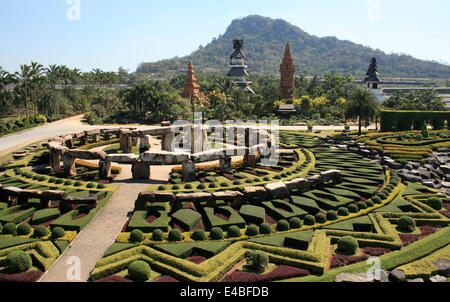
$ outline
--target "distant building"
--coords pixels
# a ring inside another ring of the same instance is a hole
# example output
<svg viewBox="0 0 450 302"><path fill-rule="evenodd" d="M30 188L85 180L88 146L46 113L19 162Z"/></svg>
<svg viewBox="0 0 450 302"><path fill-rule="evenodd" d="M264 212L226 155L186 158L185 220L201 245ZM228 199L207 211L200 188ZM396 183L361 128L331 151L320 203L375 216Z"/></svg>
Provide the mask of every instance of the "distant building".
<svg viewBox="0 0 450 302"><path fill-rule="evenodd" d="M247 58L243 51L244 45L244 41L238 38L233 41L233 45L234 51L230 58L230 70L228 75L232 80L233 85L240 87L244 91L249 93L254 94L254 92L250 86L251 82L248 78L249 76L247 69L248 67L246 63Z"/></svg>
<svg viewBox="0 0 450 302"><path fill-rule="evenodd" d="M379 75L378 67L377 66L377 62L376 58L372 58L370 65L365 77L364 82L367 86L368 88L377 89L378 89L379 85L381 82L378 77Z"/></svg>
<svg viewBox="0 0 450 302"><path fill-rule="evenodd" d="M200 87L197 82L197 80L195 76L195 73L192 61L189 62L189 63L186 80L185 83L182 95L181 94L182 97L190 99L192 102L192 98L200 93Z"/></svg>
<svg viewBox="0 0 450 302"><path fill-rule="evenodd" d="M294 78L296 70L296 66L294 64L289 43L287 43L285 50L284 57L280 66L280 74L281 78L280 89L280 97L283 99L293 99L293 90L295 87L295 82Z"/></svg>

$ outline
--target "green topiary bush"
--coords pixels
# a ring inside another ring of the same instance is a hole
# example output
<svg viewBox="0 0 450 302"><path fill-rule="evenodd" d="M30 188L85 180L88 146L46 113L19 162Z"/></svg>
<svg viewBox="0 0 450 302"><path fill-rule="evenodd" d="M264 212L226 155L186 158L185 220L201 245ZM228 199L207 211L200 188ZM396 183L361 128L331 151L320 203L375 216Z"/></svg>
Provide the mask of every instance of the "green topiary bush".
<svg viewBox="0 0 450 302"><path fill-rule="evenodd" d="M96 188L96 184L94 183L88 183L86 186L86 188Z"/></svg>
<svg viewBox="0 0 450 302"><path fill-rule="evenodd" d="M376 204L381 204L382 202L381 198L379 196L375 196L370 200L374 201L372 202Z"/></svg>
<svg viewBox="0 0 450 302"><path fill-rule="evenodd" d="M347 255L354 255L356 252L359 246L357 241L354 237L350 236L343 236L345 237L341 237L338 242L338 252Z"/></svg>
<svg viewBox="0 0 450 302"><path fill-rule="evenodd" d="M10 222L11 223L6 223L3 227L2 233L6 235L14 235L16 232L17 231L16 226L15 224Z"/></svg>
<svg viewBox="0 0 450 302"><path fill-rule="evenodd" d="M106 185L101 183L97 185L97 189L105 189L106 187Z"/></svg>
<svg viewBox="0 0 450 302"><path fill-rule="evenodd" d="M182 241L183 239L181 232L177 229L173 229L169 232L168 236L168 240L173 242Z"/></svg>
<svg viewBox="0 0 450 302"><path fill-rule="evenodd" d="M442 209L443 205L443 202L441 198L435 197L430 197L429 199L428 197L426 204L432 208L438 211Z"/></svg>
<svg viewBox="0 0 450 302"><path fill-rule="evenodd" d="M237 238L242 236L241 232L239 228L240 227L234 226L230 226L227 231L227 237L230 238Z"/></svg>
<svg viewBox="0 0 450 302"><path fill-rule="evenodd" d="M34 231L33 236L37 238L40 238L48 236L49 233L47 228L44 226L37 226Z"/></svg>
<svg viewBox="0 0 450 302"><path fill-rule="evenodd" d="M329 212L328 210L326 217L328 221L333 221L338 219L338 214L335 212L337 211L331 210Z"/></svg>
<svg viewBox="0 0 450 302"><path fill-rule="evenodd" d="M306 215L304 219L304 224L310 226L314 225L316 224L316 220L314 216L310 215Z"/></svg>
<svg viewBox="0 0 450 302"><path fill-rule="evenodd" d="M82 186L82 182L80 181L76 181L74 184L75 187L79 187Z"/></svg>
<svg viewBox="0 0 450 302"><path fill-rule="evenodd" d="M343 216L344 217L349 215L349 211L348 209L344 207L340 207L337 212L337 213L339 216Z"/></svg>
<svg viewBox="0 0 450 302"><path fill-rule="evenodd" d="M131 263L128 268L128 275L132 280L140 282L144 282L148 280L150 277L151 273L151 269L148 263L144 261L139 260Z"/></svg>
<svg viewBox="0 0 450 302"><path fill-rule="evenodd" d="M250 236L248 237L255 236L259 235L259 230L257 226L255 225L249 225L246 230L245 235Z"/></svg>
<svg viewBox="0 0 450 302"><path fill-rule="evenodd" d="M270 224L265 222L260 225L259 230L260 234L265 234L265 235L273 233L272 232L272 228Z"/></svg>
<svg viewBox="0 0 450 302"><path fill-rule="evenodd" d="M217 188L217 187L216 183L211 183L207 186L210 188Z"/></svg>
<svg viewBox="0 0 450 302"><path fill-rule="evenodd" d="M66 186L70 186L74 183L70 180L66 180L65 182L64 180L64 185Z"/></svg>
<svg viewBox="0 0 450 302"><path fill-rule="evenodd" d="M192 184L187 184L184 186L184 190L185 189L189 190L193 188Z"/></svg>
<svg viewBox="0 0 450 302"><path fill-rule="evenodd" d="M203 190L207 187L203 184L200 184L196 187L198 188L196 189Z"/></svg>
<svg viewBox="0 0 450 302"><path fill-rule="evenodd" d="M61 238L65 236L65 230L61 227L56 227L52 230L52 234L51 235L53 239L56 239Z"/></svg>
<svg viewBox="0 0 450 302"><path fill-rule="evenodd" d="M294 217L289 220L289 224L291 229L300 229L302 227L302 223L301 219L297 217Z"/></svg>
<svg viewBox="0 0 450 302"><path fill-rule="evenodd" d="M156 229L158 230L153 231L152 236L152 240L155 241L164 241L164 232L162 230Z"/></svg>
<svg viewBox="0 0 450 302"><path fill-rule="evenodd" d="M246 261L246 267L253 271L258 272L264 272L269 263L269 258L267 254L261 251L253 251L246 253L245 257Z"/></svg>
<svg viewBox="0 0 450 302"><path fill-rule="evenodd" d="M222 240L224 238L224 234L222 229L218 227L214 227L210 232L210 238L213 240Z"/></svg>
<svg viewBox="0 0 450 302"><path fill-rule="evenodd" d="M162 185L161 184L158 188L158 191L163 191L167 189L166 186Z"/></svg>
<svg viewBox="0 0 450 302"><path fill-rule="evenodd" d="M31 256L23 251L18 250L16 251L10 252L6 258L6 266L9 272L12 273L20 273L25 272L31 268L32 264L32 260Z"/></svg>
<svg viewBox="0 0 450 302"><path fill-rule="evenodd" d="M367 204L364 202L359 202L358 201L357 206L360 211L366 209L367 209Z"/></svg>
<svg viewBox="0 0 450 302"><path fill-rule="evenodd" d="M415 220L412 218L408 216L403 216L401 217L400 217L397 224L399 229L406 232L411 232L415 230L416 226Z"/></svg>
<svg viewBox="0 0 450 302"><path fill-rule="evenodd" d="M371 200L367 200L366 203L367 207L370 208L374 206L374 202Z"/></svg>
<svg viewBox="0 0 450 302"><path fill-rule="evenodd" d="M350 213L358 213L359 210L357 205L356 204L352 204L348 206L348 209Z"/></svg>
<svg viewBox="0 0 450 302"><path fill-rule="evenodd" d="M316 214L315 218L315 222L320 223L318 224L322 224L326 222L327 222L327 217L326 215L322 213L317 213L319 214Z"/></svg>
<svg viewBox="0 0 450 302"><path fill-rule="evenodd" d="M206 240L206 235L204 231L200 229L195 230L192 234L190 238L196 241L202 241Z"/></svg>
<svg viewBox="0 0 450 302"><path fill-rule="evenodd" d="M381 192L376 195L383 201L387 199L387 195L385 193Z"/></svg>
<svg viewBox="0 0 450 302"><path fill-rule="evenodd" d="M276 230L280 232L285 231L286 231L290 230L290 226L288 222L289 221L283 220L279 220L281 221L278 221L276 228Z"/></svg>
<svg viewBox="0 0 450 302"><path fill-rule="evenodd" d="M135 229L130 234L129 240L132 242L138 243L142 242L145 238L145 236L143 232L141 230Z"/></svg>
<svg viewBox="0 0 450 302"><path fill-rule="evenodd" d="M25 236L31 233L32 230L30 225L27 223L21 223L17 228L17 235L21 236Z"/></svg>

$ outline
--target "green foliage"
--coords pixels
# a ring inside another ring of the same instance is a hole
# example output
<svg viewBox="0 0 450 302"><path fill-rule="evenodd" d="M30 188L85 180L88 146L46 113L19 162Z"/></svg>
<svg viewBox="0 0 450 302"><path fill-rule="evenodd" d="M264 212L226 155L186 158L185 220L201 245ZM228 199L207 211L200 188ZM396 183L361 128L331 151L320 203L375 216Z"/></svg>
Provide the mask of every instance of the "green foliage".
<svg viewBox="0 0 450 302"><path fill-rule="evenodd" d="M196 229L198 230L195 230L191 236L192 239L196 241L202 241L206 240L206 235L204 231L200 229Z"/></svg>
<svg viewBox="0 0 450 302"><path fill-rule="evenodd" d="M162 231L163 230L157 229L153 231L152 236L152 240L155 241L163 241L164 239L164 232Z"/></svg>
<svg viewBox="0 0 450 302"><path fill-rule="evenodd" d="M140 282L144 282L148 280L150 278L151 270L150 266L147 262L138 260L131 263L128 268L128 275L132 280Z"/></svg>
<svg viewBox="0 0 450 302"><path fill-rule="evenodd" d="M6 223L3 227L2 233L6 235L14 235L12 234L16 233L16 225L13 223Z"/></svg>
<svg viewBox="0 0 450 302"><path fill-rule="evenodd" d="M345 236L340 238L337 245L338 245L338 251L346 255L354 255L356 252L359 246L357 241L354 237L350 236Z"/></svg>
<svg viewBox="0 0 450 302"><path fill-rule="evenodd" d="M367 205L366 203L361 201L362 202L358 202L357 205L358 209L361 210L367 209Z"/></svg>
<svg viewBox="0 0 450 302"><path fill-rule="evenodd" d="M263 272L268 265L269 263L269 258L267 254L261 251L253 251L246 253L245 257L246 261L246 267L256 272Z"/></svg>
<svg viewBox="0 0 450 302"><path fill-rule="evenodd" d="M276 229L281 232L282 231L286 231L290 230L290 226L288 221L284 220L279 220L281 221L278 221Z"/></svg>
<svg viewBox="0 0 450 302"><path fill-rule="evenodd" d="M40 238L48 236L49 233L48 229L44 226L39 226L34 229L33 237Z"/></svg>
<svg viewBox="0 0 450 302"><path fill-rule="evenodd" d="M52 230L52 234L51 235L53 239L57 239L65 236L65 230L61 227L56 227Z"/></svg>
<svg viewBox="0 0 450 302"><path fill-rule="evenodd" d="M441 198L437 197L431 197L427 199L426 203L432 208L438 211L440 211L441 210L443 206L443 202Z"/></svg>
<svg viewBox="0 0 450 302"><path fill-rule="evenodd" d="M248 237L257 236L259 234L259 230L257 226L255 225L249 225L246 230L245 235L250 236Z"/></svg>
<svg viewBox="0 0 450 302"><path fill-rule="evenodd" d="M349 212L352 213L358 213L359 211L358 206L355 204L350 204L348 207Z"/></svg>
<svg viewBox="0 0 450 302"><path fill-rule="evenodd" d="M218 227L214 227L213 229L212 227L210 234L210 238L213 240L222 240L224 238L224 234L222 229Z"/></svg>
<svg viewBox="0 0 450 302"><path fill-rule="evenodd" d="M315 218L315 222L322 224L323 223L327 222L327 215L326 215L322 213L317 213L319 214L316 214ZM305 224L307 224L307 223L305 220ZM306 218L304 219L306 220ZM313 225L312 223L311 225Z"/></svg>
<svg viewBox="0 0 450 302"><path fill-rule="evenodd" d="M294 217L289 220L289 224L291 229L300 229L302 227L302 223L301 219L297 217Z"/></svg>
<svg viewBox="0 0 450 302"><path fill-rule="evenodd" d="M306 215L304 219L304 224L310 226L315 225L316 222L316 218L314 216L310 215ZM326 222L326 217L325 220Z"/></svg>
<svg viewBox="0 0 450 302"><path fill-rule="evenodd" d="M17 235L21 236L22 235L27 235L31 233L31 226L27 223L21 223L17 228Z"/></svg>
<svg viewBox="0 0 450 302"><path fill-rule="evenodd" d="M341 207L340 207L337 212L337 213L339 216L343 216L344 217L349 215L349 210L347 208Z"/></svg>
<svg viewBox="0 0 450 302"><path fill-rule="evenodd" d="M235 238L240 237L242 236L241 231L238 226L230 226L227 231L227 237L230 238Z"/></svg>
<svg viewBox="0 0 450 302"><path fill-rule="evenodd" d="M337 220L338 218L338 214L335 212L337 211L331 210L329 212L328 210L326 217L328 221L330 221Z"/></svg>
<svg viewBox="0 0 450 302"><path fill-rule="evenodd" d="M270 234L272 233L272 229L271 225L265 222L261 224L259 228L259 232L262 234Z"/></svg>
<svg viewBox="0 0 450 302"><path fill-rule="evenodd" d="M171 229L168 235L168 240L171 241L182 241L183 239L183 237L181 233L178 229Z"/></svg>
<svg viewBox="0 0 450 302"><path fill-rule="evenodd" d="M142 242L145 238L145 236L143 232L141 230L135 229L130 234L130 239L128 239L132 242L138 243Z"/></svg>
<svg viewBox="0 0 450 302"><path fill-rule="evenodd" d="M375 196L370 199L374 202L373 203L377 204L381 204L382 202L381 198L379 196Z"/></svg>
<svg viewBox="0 0 450 302"><path fill-rule="evenodd" d="M443 127L443 122L450 119L450 113L447 111L391 111L385 110L381 112L381 132L404 131L410 131L414 122L419 121L429 121L433 124L434 130L441 130ZM415 130L423 130L421 128ZM423 136L421 133L421 135L423 140Z"/></svg>
<svg viewBox="0 0 450 302"><path fill-rule="evenodd" d="M6 260L6 264L9 271L9 272L14 273L20 273L25 272L30 269L32 265L32 261L31 256L24 252L24 251L16 250L18 251L13 251L7 255Z"/></svg>
<svg viewBox="0 0 450 302"><path fill-rule="evenodd" d="M407 232L411 232L415 230L416 226L416 223L414 219L408 216L403 216L398 219L398 223L397 224L399 228L400 229Z"/></svg>

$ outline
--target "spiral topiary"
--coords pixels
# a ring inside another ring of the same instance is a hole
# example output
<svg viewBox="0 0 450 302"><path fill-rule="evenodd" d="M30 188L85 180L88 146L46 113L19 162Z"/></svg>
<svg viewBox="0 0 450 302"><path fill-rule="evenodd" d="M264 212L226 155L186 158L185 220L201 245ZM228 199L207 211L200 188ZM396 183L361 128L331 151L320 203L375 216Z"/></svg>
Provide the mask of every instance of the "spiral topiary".
<svg viewBox="0 0 450 302"><path fill-rule="evenodd" d="M10 252L6 258L6 266L9 272L12 273L20 273L25 272L31 268L32 264L32 260L31 256L23 251L17 250L15 251Z"/></svg>
<svg viewBox="0 0 450 302"><path fill-rule="evenodd" d="M250 236L255 236L259 235L259 230L257 226L255 225L251 225L247 227L245 234L246 235L252 237Z"/></svg>
<svg viewBox="0 0 450 302"><path fill-rule="evenodd" d="M2 233L6 235L11 235L15 234L17 229L15 224L11 222L7 223L3 226L3 228Z"/></svg>
<svg viewBox="0 0 450 302"><path fill-rule="evenodd" d="M40 238L48 236L49 233L47 228L44 226L37 226L34 231L33 236L37 238Z"/></svg>
<svg viewBox="0 0 450 302"><path fill-rule="evenodd" d="M338 242L338 252L339 252L346 255L354 255L356 252L359 246L357 241L354 237L350 236L343 236L345 237L341 237Z"/></svg>
<svg viewBox="0 0 450 302"><path fill-rule="evenodd" d="M281 220L277 223L276 230L280 232L285 231L286 231L290 230L290 226L288 222L289 221L283 220Z"/></svg>
<svg viewBox="0 0 450 302"><path fill-rule="evenodd" d="M337 211L331 210L329 212L328 210L326 217L328 221L333 221L338 219L338 214L335 212Z"/></svg>
<svg viewBox="0 0 450 302"><path fill-rule="evenodd" d="M128 268L128 275L132 280L140 282L144 282L148 280L150 277L151 273L151 269L148 263L144 261L139 260L131 263Z"/></svg>
<svg viewBox="0 0 450 302"><path fill-rule="evenodd" d="M210 234L210 238L213 240L222 240L224 237L223 231L222 229L218 227L214 227L213 229L212 227Z"/></svg>
<svg viewBox="0 0 450 302"><path fill-rule="evenodd" d="M310 226L315 225L316 221L314 216L310 215L306 215L304 219L304 224Z"/></svg>
<svg viewBox="0 0 450 302"><path fill-rule="evenodd" d="M17 235L21 236L25 236L31 233L32 230L30 225L27 223L21 223L17 228Z"/></svg>
<svg viewBox="0 0 450 302"><path fill-rule="evenodd" d="M61 227L55 227L52 231L52 238L57 239L65 236L65 230Z"/></svg>
<svg viewBox="0 0 450 302"><path fill-rule="evenodd" d="M145 238L145 237L144 233L140 230L138 229L134 229L130 234L129 240L132 242L138 243L142 242Z"/></svg>
<svg viewBox="0 0 450 302"><path fill-rule="evenodd" d="M416 226L415 220L412 218L408 216L401 216L398 221L398 225L399 229L407 232L411 232L415 230Z"/></svg>
<svg viewBox="0 0 450 302"><path fill-rule="evenodd" d="M152 240L155 241L164 241L164 232L162 230L158 229L157 229L153 231L152 236Z"/></svg>
<svg viewBox="0 0 450 302"><path fill-rule="evenodd" d="M206 240L206 235L204 231L200 229L195 230L192 234L190 238L196 241L202 241Z"/></svg>
<svg viewBox="0 0 450 302"><path fill-rule="evenodd" d="M438 211L442 209L443 205L443 202L441 198L435 197L430 197L429 199L428 197L426 204L432 208Z"/></svg>
<svg viewBox="0 0 450 302"><path fill-rule="evenodd" d="M339 216L343 216L344 217L349 215L349 211L348 209L344 207L340 207L337 212L337 213Z"/></svg>
<svg viewBox="0 0 450 302"><path fill-rule="evenodd" d="M242 235L241 230L236 226L230 226L227 231L227 237L230 238L234 238L241 237Z"/></svg>
<svg viewBox="0 0 450 302"><path fill-rule="evenodd" d="M271 225L265 222L260 225L259 230L260 234L270 234L272 233L272 229Z"/></svg>
<svg viewBox="0 0 450 302"><path fill-rule="evenodd" d="M289 220L289 224L292 230L293 229L300 229L302 227L302 223L301 219L297 217L294 217Z"/></svg>
<svg viewBox="0 0 450 302"><path fill-rule="evenodd" d="M325 214L321 213L317 213L319 214L316 214L315 219L316 222L322 224L326 222L327 222L327 218Z"/></svg>
<svg viewBox="0 0 450 302"><path fill-rule="evenodd" d="M182 241L183 239L181 232L177 229L173 229L169 232L168 236L168 240L170 241L174 241L174 242L178 241Z"/></svg>

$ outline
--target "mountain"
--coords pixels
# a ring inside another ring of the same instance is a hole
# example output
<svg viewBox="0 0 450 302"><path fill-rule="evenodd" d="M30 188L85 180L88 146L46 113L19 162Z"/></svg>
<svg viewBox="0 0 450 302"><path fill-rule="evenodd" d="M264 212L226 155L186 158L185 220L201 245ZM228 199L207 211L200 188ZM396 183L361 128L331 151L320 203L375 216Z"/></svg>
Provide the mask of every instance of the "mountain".
<svg viewBox="0 0 450 302"><path fill-rule="evenodd" d="M351 74L358 79L363 78L372 57L376 57L380 71L382 77L439 78L450 78L450 66L428 61L419 60L407 55L390 54L348 41L343 41L333 37L325 37L321 38L308 34L297 27L281 19L274 19L254 15L234 20L224 34L215 39L205 47L201 47L190 55L180 58L169 59L151 63L141 63L137 69L136 73L148 73L164 74L186 70L189 60L193 61L197 72L228 72L228 59L232 52L232 40L238 37L244 39L245 52L248 58L249 72L254 73L278 73L286 42L290 43L298 74L309 75L325 75L329 73Z"/></svg>

